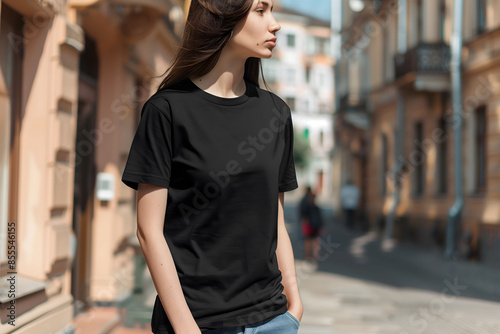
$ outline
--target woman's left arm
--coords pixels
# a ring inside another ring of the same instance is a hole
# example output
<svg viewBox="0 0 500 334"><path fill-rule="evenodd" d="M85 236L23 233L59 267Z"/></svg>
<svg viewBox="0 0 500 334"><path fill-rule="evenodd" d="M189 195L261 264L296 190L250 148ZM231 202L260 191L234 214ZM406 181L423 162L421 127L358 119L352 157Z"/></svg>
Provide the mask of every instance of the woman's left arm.
<svg viewBox="0 0 500 334"><path fill-rule="evenodd" d="M279 268L282 274L282 283L284 287L283 293L286 295L288 302L287 306L290 313L292 313L299 321L302 319L303 311L303 306L299 292L295 268L295 264L292 246L285 224L284 217L284 192L280 192L278 197L279 199L278 208L278 238L276 254Z"/></svg>

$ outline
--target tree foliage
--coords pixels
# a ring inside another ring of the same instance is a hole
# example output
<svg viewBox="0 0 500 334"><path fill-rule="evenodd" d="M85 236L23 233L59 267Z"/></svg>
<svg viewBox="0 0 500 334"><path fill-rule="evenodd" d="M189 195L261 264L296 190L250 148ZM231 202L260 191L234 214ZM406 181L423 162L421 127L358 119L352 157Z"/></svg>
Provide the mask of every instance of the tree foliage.
<svg viewBox="0 0 500 334"><path fill-rule="evenodd" d="M307 166L309 161L310 155L310 145L308 137L303 133L294 128L294 143L293 150L294 160L296 167L303 169Z"/></svg>

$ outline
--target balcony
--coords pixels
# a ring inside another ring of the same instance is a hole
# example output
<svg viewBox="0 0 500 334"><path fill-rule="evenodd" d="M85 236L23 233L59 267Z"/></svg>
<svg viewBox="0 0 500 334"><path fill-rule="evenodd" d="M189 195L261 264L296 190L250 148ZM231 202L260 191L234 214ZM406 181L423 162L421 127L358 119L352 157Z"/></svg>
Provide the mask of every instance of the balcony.
<svg viewBox="0 0 500 334"><path fill-rule="evenodd" d="M345 122L355 127L362 129L366 129L370 126L370 121L368 116L366 98L366 94L362 93L358 95L355 95L347 93L340 97L339 105L339 113Z"/></svg>
<svg viewBox="0 0 500 334"><path fill-rule="evenodd" d="M342 112L353 111L357 111L364 112L366 109L366 94L360 94L356 95L351 93L346 93L340 96L340 107L339 111Z"/></svg>
<svg viewBox="0 0 500 334"><path fill-rule="evenodd" d="M120 31L124 41L131 45L138 43L146 38L155 31L165 35L165 31L170 34L179 41L183 29L184 13L180 6L180 2L176 0L69 0L68 5L82 13L83 20L82 26L86 26L86 33L97 38L104 38L111 36L110 32L116 29ZM167 35L166 38L168 41L172 37ZM157 24L161 19L163 24Z"/></svg>
<svg viewBox="0 0 500 334"><path fill-rule="evenodd" d="M415 89L419 90L440 91L449 90L449 84L450 60L451 54L449 45L442 43L430 44L426 43L422 43L403 54L397 54L394 59L395 61L395 77L398 79L408 75L411 82L414 82Z"/></svg>

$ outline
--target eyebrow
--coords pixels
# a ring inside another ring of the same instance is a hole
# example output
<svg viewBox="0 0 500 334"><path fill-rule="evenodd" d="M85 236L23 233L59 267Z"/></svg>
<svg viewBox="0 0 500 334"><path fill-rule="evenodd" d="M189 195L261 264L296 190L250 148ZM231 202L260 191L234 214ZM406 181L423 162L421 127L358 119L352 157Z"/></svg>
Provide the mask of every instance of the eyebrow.
<svg viewBox="0 0 500 334"><path fill-rule="evenodd" d="M266 7L269 7L269 3L266 1L259 0L258 4L262 4L261 3ZM271 12L273 10L274 6L272 6L271 8Z"/></svg>

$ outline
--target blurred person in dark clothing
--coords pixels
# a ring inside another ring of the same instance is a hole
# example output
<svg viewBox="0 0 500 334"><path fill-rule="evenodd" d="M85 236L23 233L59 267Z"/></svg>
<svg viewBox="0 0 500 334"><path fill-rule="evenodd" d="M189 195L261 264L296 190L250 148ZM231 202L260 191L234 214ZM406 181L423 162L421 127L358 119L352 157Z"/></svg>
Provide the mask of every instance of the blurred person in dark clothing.
<svg viewBox="0 0 500 334"><path fill-rule="evenodd" d="M304 243L305 252L303 258L315 262L317 262L319 254L319 237L322 231L323 225L323 221L320 208L316 205L315 200L316 195L315 195L310 186L306 187L306 193L300 201L299 210L299 217L300 217L302 233L304 237Z"/></svg>
<svg viewBox="0 0 500 334"><path fill-rule="evenodd" d="M312 192L311 186L307 186L306 189L304 196L301 199L299 203L299 219L300 221L305 220L303 219L309 220L309 207L311 202L310 199Z"/></svg>

